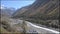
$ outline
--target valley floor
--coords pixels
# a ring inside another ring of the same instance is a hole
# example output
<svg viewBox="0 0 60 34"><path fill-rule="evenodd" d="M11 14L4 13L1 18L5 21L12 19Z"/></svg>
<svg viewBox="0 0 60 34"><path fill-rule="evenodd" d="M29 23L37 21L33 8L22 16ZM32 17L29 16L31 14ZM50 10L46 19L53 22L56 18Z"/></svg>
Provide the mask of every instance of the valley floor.
<svg viewBox="0 0 60 34"><path fill-rule="evenodd" d="M39 33L46 34L50 33L48 34L54 34L52 33L56 34L59 34L59 32L54 30L50 31L51 29L50 30L44 29L45 27L46 26L42 27L42 25L38 26L36 25L38 24L35 25L30 22L22 20L18 19L6 18L2 18L2 21L7 21L9 23L0 24L2 25L7 24L5 25L8 30L9 28L9 31L14 32L23 32L25 27L26 33ZM22 22L24 21L24 23ZM9 25L9 26L8 27L8 25ZM23 25L24 25L24 26L23 27ZM3 25L3 27L4 27L4 26Z"/></svg>

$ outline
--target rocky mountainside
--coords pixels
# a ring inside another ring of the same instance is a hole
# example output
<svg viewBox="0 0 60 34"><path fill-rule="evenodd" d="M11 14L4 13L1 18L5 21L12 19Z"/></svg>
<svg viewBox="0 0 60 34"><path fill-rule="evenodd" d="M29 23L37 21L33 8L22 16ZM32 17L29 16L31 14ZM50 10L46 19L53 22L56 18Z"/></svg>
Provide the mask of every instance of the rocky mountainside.
<svg viewBox="0 0 60 34"><path fill-rule="evenodd" d="M43 29L42 28L40 29L40 28L35 28L35 26L34 27L32 27L31 23L35 24L35 25L38 25L38 26L41 25L42 27L46 26L48 28L48 27L52 27L55 28L55 30L59 31L60 26L58 18L59 17L59 0L37 0L32 5L26 6L19 9L15 12L15 9L14 8L7 8L7 7L3 7L4 6L0 7L0 11L1 13L0 13L0 26L1 28L0 28L0 33L5 34L6 33L6 34L25 34L27 32L27 33L32 33L33 34L33 33L37 33L38 34L39 31L39 34L40 34L41 31L41 34L43 33L44 34L46 33L46 34L48 34L48 32L44 30L44 28ZM50 32L51 30L49 31L50 33L49 34L52 33ZM18 18L18 19L15 19L15 18ZM23 20L20 20L20 19L23 19ZM13 12L15 12L14 14ZM28 21L30 21L29 23ZM27 20L25 21L25 20ZM56 33L54 32L54 33ZM12 15L13 14L13 15ZM12 15L12 16L11 15ZM11 17L10 17L11 16ZM13 17L12 17L13 16ZM45 33L44 33L45 32Z"/></svg>
<svg viewBox="0 0 60 34"><path fill-rule="evenodd" d="M23 7L22 9L19 10L19 8L15 14L14 12L14 17L25 17L23 16L28 17L34 18L35 16L35 18L48 19L58 19L59 13L59 3L58 2L60 1L56 0L36 0L33 4L27 7Z"/></svg>
<svg viewBox="0 0 60 34"><path fill-rule="evenodd" d="M13 34L14 32L16 34L21 32L17 30L18 27L16 28L16 26L13 26L13 23L16 23L16 20L15 20L11 18L12 13L16 10L14 8L7 8L7 7L0 6L0 32L1 34L5 34L6 33L6 34ZM15 27L13 28L13 27ZM12 26L12 27L11 27ZM15 28L16 28L16 29Z"/></svg>
<svg viewBox="0 0 60 34"><path fill-rule="evenodd" d="M15 12L15 9L13 8L9 8L2 6L0 6L0 10L1 14L0 12L1 16L10 16L14 13L12 12Z"/></svg>
<svg viewBox="0 0 60 34"><path fill-rule="evenodd" d="M49 27L60 28L59 19L58 21L59 15L59 0L36 0L33 4L29 6L23 7L22 8L17 10L13 15L14 18L21 18L28 21L32 22L37 23L48 26Z"/></svg>

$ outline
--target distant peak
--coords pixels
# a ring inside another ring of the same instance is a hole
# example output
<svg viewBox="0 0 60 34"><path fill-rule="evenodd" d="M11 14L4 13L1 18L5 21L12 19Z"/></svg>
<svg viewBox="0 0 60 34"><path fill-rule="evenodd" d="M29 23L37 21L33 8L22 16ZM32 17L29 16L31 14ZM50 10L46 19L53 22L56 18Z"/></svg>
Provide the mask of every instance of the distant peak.
<svg viewBox="0 0 60 34"><path fill-rule="evenodd" d="M6 9L15 10L15 8L11 7L0 6L0 9Z"/></svg>
<svg viewBox="0 0 60 34"><path fill-rule="evenodd" d="M0 9L6 9L6 7L2 6L0 6Z"/></svg>

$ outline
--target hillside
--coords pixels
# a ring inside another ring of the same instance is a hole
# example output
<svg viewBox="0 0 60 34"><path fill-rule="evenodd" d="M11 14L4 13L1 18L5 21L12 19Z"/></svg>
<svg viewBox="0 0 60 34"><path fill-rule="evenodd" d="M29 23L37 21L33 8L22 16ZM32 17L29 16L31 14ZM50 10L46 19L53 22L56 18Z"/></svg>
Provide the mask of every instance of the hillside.
<svg viewBox="0 0 60 34"><path fill-rule="evenodd" d="M11 18L13 12L16 10L13 8L2 7L2 6L0 6L0 34L5 34L6 33L6 34L13 34L14 33L14 34L17 34L21 32L17 30L18 27L16 28L16 26L13 26L13 24L12 23L14 23L14 22L17 21ZM15 27L15 28L12 28ZM11 26L12 26L12 27Z"/></svg>
<svg viewBox="0 0 60 34"><path fill-rule="evenodd" d="M13 18L18 18L26 20L31 22L40 24L45 25L49 27L58 28L60 28L59 19L58 21L59 15L59 0L36 0L33 4L29 6L23 7L22 8L17 10L13 15Z"/></svg>
<svg viewBox="0 0 60 34"><path fill-rule="evenodd" d="M34 19L34 17L38 18L38 17L42 19L58 19L59 13L59 8L58 4L59 6L58 0L53 0L55 1L51 0L37 0L39 1L35 1L31 6L25 7L24 7L21 9L19 11L19 8L15 14L14 12L14 18L15 16L18 17L25 17L23 16L28 17L33 17Z"/></svg>
<svg viewBox="0 0 60 34"><path fill-rule="evenodd" d="M9 8L3 6L0 6L0 12L1 16L7 16L11 17L13 13L14 11L15 13L15 8L10 7L12 8L9 7Z"/></svg>

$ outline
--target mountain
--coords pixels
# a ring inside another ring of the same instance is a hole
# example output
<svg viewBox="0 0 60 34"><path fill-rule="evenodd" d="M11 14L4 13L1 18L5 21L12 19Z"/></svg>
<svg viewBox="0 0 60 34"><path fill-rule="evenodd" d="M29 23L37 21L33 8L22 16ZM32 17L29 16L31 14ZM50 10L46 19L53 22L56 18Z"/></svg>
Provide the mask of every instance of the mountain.
<svg viewBox="0 0 60 34"><path fill-rule="evenodd" d="M0 13L3 17L3 15L6 16L10 16L14 13L12 12L15 12L15 8L9 8L2 6L0 6L0 12L2 13Z"/></svg>
<svg viewBox="0 0 60 34"><path fill-rule="evenodd" d="M19 34L23 31L22 30L21 31L22 27L20 27L20 23L19 25L14 23L18 23L19 21L19 23L21 22L16 19L11 18L13 13L15 12L15 8L9 7L0 6L0 23L1 27L0 25L1 29L0 27L0 33L3 34L1 33L5 34L4 33L8 34L11 33L9 34L15 33L15 34L19 33Z"/></svg>
<svg viewBox="0 0 60 34"><path fill-rule="evenodd" d="M15 14L14 12L14 16L19 17L25 16L28 17L35 17L43 19L58 19L59 14L59 10L58 12L59 8L58 3L59 5L58 0L36 0L32 5L28 6L22 8L17 10Z"/></svg>
<svg viewBox="0 0 60 34"><path fill-rule="evenodd" d="M35 23L37 23L48 26L49 27L50 26L56 28L60 28L59 26L60 26L59 22L58 18L59 20L59 0L36 0L33 4L25 7L21 7L23 8L17 10L13 15L14 18L18 18L22 19Z"/></svg>

